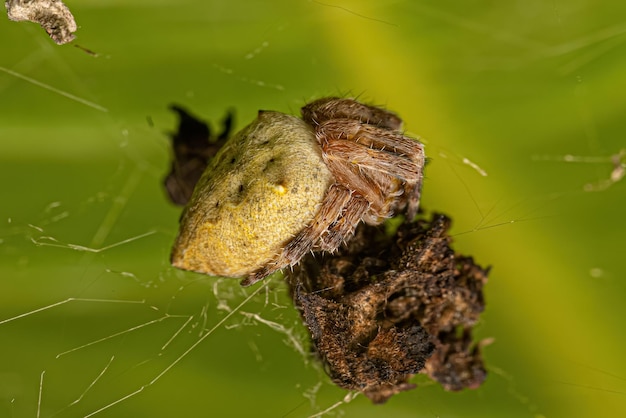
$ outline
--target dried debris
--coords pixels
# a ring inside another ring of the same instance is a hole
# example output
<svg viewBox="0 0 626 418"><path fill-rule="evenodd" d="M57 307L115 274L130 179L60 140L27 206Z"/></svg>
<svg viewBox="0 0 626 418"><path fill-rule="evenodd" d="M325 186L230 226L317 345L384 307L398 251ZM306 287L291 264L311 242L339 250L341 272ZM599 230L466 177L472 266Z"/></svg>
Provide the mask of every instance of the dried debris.
<svg viewBox="0 0 626 418"><path fill-rule="evenodd" d="M479 345L472 342L472 329L484 308L483 287L487 280L488 271L475 264L471 257L457 256L450 247L451 239L447 232L451 222L445 215L434 215L431 221L420 220L402 225L391 238L380 228L362 225L347 246L335 254L308 258L287 276L294 302L311 334L314 351L323 363L332 380L342 388L361 391L375 403L382 403L396 393L414 388L409 379L418 372L425 373L451 391L479 387L486 376Z"/></svg>
<svg viewBox="0 0 626 418"><path fill-rule="evenodd" d="M170 135L172 141L173 159L170 172L164 180L165 187L171 201L178 205L184 206L189 200L196 184L207 166L209 159L213 157L226 141L231 133L233 122L233 112L228 112L222 122L222 130L217 136L213 136L208 125L191 114L179 105L171 105L170 109L179 115L179 123L177 132Z"/></svg>
<svg viewBox="0 0 626 418"><path fill-rule="evenodd" d="M74 33L77 29L77 25L73 16L68 7L61 0L7 0L5 3L9 19L15 21L29 21L40 24L52 39L59 45L68 43L75 39Z"/></svg>

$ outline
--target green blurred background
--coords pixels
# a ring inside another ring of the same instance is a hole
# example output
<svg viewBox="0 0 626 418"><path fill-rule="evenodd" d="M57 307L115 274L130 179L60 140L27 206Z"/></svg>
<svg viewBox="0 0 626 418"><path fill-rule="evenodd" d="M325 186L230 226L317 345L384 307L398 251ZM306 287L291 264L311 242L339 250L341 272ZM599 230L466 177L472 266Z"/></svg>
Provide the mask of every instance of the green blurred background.
<svg viewBox="0 0 626 418"><path fill-rule="evenodd" d="M444 211L453 217L456 249L494 267L486 291L487 309L477 329L478 337L496 339L484 352L490 374L483 388L452 394L418 376L419 389L396 396L383 406L373 406L361 395L329 413L349 417L615 417L626 414L624 215L626 179L602 188L614 168L609 157L624 148L626 99L626 2L614 0L532 1L212 1L68 2L80 26L76 43L97 53L97 58L71 45L56 47L36 24L0 21L0 417L74 417L199 416L307 417L342 401L346 393L330 384L321 370L294 347L306 343L306 335L278 277L246 301L253 289L240 290L237 283L173 270L168 264L169 249L177 229L179 210L167 203L160 185L169 165L168 133L177 122L166 106L176 101L209 121L218 121L229 107L235 109L238 128L252 119L259 108L296 113L305 101L327 95L352 95L400 113L410 134L423 137L429 157L422 204L427 211ZM567 155L584 157L581 162L563 162ZM487 176L467 163L476 163Z"/></svg>

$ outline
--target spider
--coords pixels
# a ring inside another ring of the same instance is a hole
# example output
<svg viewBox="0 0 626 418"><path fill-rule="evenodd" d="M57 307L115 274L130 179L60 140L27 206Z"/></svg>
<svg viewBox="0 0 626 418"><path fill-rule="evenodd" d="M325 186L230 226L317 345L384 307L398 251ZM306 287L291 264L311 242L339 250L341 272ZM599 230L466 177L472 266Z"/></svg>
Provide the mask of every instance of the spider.
<svg viewBox="0 0 626 418"><path fill-rule="evenodd" d="M356 227L362 221L371 225L378 225L391 216L404 211L408 220L412 220L418 211L425 159L422 143L401 133L402 120L392 112L347 98L328 97L313 101L301 109L302 119L274 111L259 111L257 119L226 141L211 160L199 180L181 217L179 233L170 258L175 267L216 276L243 278L241 286L249 286L286 267L295 265L310 251L334 252L353 235Z"/></svg>

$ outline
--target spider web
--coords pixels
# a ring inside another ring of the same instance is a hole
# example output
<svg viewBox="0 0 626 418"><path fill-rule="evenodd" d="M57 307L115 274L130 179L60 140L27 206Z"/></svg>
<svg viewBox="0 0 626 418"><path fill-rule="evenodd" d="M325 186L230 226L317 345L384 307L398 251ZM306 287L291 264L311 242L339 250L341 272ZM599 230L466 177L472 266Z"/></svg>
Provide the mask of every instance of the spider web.
<svg viewBox="0 0 626 418"><path fill-rule="evenodd" d="M624 169L623 82L625 25L619 19L621 2L513 3L507 5L410 2L274 2L266 3L182 2L173 10L169 2L134 2L97 6L95 2L68 4L79 23L78 44L96 52L95 57L71 46L55 47L35 24L2 22L0 37L13 40L0 57L0 166L3 181L0 241L0 416L240 416L253 410L258 416L380 416L381 410L392 416L617 416L626 409L626 365L621 354L624 282L620 256L623 246ZM491 376L481 389L451 394L418 377L419 388L374 408L365 398L335 388L308 355L307 337L279 277L247 290L231 280L201 277L172 269L168 264L169 248L176 232L179 210L168 205L159 186L168 164L167 132L176 124L165 106L178 101L211 121L218 121L228 107L235 107L239 128L261 107L295 113L304 101L328 94L351 94L400 112L410 134L423 136L429 158L423 208L444 211L453 217L456 249L494 267L487 290L487 310L478 334L496 339L484 352Z"/></svg>

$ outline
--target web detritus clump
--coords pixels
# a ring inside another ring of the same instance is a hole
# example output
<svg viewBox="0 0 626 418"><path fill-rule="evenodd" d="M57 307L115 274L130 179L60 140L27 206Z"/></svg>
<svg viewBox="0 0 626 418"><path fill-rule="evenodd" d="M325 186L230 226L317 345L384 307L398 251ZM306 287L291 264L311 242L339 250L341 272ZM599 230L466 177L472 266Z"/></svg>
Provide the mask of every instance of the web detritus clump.
<svg viewBox="0 0 626 418"><path fill-rule="evenodd" d="M67 6L60 0L7 0L5 3L9 19L15 21L30 21L39 24L48 34L53 41L59 45L71 42L75 37L74 33L77 29L77 25L71 12Z"/></svg>
<svg viewBox="0 0 626 418"><path fill-rule="evenodd" d="M434 214L431 219L402 224L393 236L387 235L383 229L361 224L354 238L337 253L308 258L292 272L286 274L294 302L311 334L313 351L322 362L332 380L343 388L361 391L375 403L382 403L394 394L416 387L408 381L416 373L426 373L448 390L455 391L465 388L477 388L485 380L486 372L481 356L480 345L472 342L472 329L484 308L483 287L487 280L488 271L475 264L472 258L458 255L450 248L451 238L447 233L451 220L444 215Z"/></svg>

